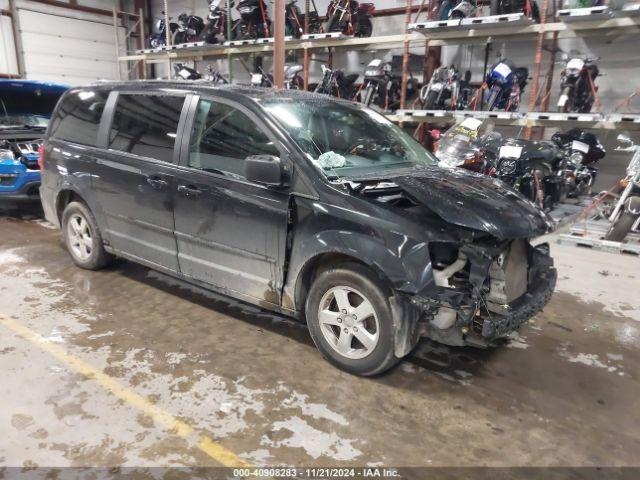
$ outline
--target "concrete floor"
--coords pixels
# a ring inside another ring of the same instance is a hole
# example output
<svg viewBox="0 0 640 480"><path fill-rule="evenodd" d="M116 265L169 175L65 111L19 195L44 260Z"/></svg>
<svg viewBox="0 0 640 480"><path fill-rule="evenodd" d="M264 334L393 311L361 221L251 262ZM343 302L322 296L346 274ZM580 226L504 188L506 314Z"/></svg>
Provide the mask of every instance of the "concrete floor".
<svg viewBox="0 0 640 480"><path fill-rule="evenodd" d="M546 311L522 329L520 339L503 348L483 351L467 348L447 348L424 340L413 354L391 372L377 379L360 379L334 369L319 356L304 326L216 295L208 294L124 260L101 272L87 272L74 267L61 244L59 232L39 220L0 216L0 372L0 466L193 466L245 461L254 465L531 466L625 466L640 464L640 378L640 336L639 259L553 244L560 275L558 290Z"/></svg>

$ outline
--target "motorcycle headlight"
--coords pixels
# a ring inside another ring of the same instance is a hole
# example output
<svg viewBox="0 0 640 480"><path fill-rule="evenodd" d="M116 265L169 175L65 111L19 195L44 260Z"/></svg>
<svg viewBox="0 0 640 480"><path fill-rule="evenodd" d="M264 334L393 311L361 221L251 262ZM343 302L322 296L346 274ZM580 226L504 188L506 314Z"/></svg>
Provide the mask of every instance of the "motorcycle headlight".
<svg viewBox="0 0 640 480"><path fill-rule="evenodd" d="M510 175L516 172L517 164L517 159L507 158L502 160L499 164L498 172L502 175Z"/></svg>
<svg viewBox="0 0 640 480"><path fill-rule="evenodd" d="M581 165L584 158L583 154L579 152L574 152L570 155L569 160L570 162L576 165Z"/></svg>

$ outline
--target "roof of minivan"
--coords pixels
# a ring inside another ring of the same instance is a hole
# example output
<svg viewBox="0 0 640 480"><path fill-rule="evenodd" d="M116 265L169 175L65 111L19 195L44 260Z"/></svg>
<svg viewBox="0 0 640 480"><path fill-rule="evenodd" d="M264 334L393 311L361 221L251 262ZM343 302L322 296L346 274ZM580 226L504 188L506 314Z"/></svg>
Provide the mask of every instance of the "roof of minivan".
<svg viewBox="0 0 640 480"><path fill-rule="evenodd" d="M278 89L252 86L248 85L212 84L204 80L190 81L168 80L136 80L132 81L104 81L79 88L95 88L119 90L123 89L132 90L144 90L150 88L167 88L195 92L219 92L224 93L228 96L237 96L256 100L281 99L292 99L302 101L316 101L323 100L327 102L345 102L345 100L327 95L292 89Z"/></svg>

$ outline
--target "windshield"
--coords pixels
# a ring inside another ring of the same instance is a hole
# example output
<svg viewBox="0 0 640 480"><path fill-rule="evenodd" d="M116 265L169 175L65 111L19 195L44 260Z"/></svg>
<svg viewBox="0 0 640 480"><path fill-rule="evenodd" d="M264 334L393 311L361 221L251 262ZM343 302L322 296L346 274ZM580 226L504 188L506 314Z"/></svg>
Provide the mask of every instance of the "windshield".
<svg viewBox="0 0 640 480"><path fill-rule="evenodd" d="M46 128L48 123L49 119L43 116L26 114L6 114L0 110L0 126L4 127L9 126L13 127L18 126L22 127L24 126L39 127Z"/></svg>
<svg viewBox="0 0 640 480"><path fill-rule="evenodd" d="M356 177L385 171L391 169L401 169L437 165L437 160L415 140L383 116L370 110L336 102L323 100L302 102L291 99L275 99L264 102L264 106L290 135L313 163L329 180L336 180L347 177Z"/></svg>

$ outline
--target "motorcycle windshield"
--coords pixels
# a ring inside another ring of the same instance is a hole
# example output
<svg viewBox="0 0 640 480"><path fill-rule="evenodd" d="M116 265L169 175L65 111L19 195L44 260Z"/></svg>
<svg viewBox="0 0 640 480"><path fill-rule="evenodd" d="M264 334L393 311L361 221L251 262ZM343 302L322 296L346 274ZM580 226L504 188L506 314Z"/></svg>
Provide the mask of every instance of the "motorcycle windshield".
<svg viewBox="0 0 640 480"><path fill-rule="evenodd" d="M438 157L440 166L449 167L461 166L465 160L473 156L478 150L483 138L487 138L488 134L493 131L494 124L489 120L480 120L473 118L465 118L446 131L440 138L438 145L436 156Z"/></svg>

